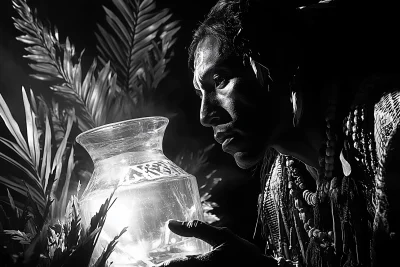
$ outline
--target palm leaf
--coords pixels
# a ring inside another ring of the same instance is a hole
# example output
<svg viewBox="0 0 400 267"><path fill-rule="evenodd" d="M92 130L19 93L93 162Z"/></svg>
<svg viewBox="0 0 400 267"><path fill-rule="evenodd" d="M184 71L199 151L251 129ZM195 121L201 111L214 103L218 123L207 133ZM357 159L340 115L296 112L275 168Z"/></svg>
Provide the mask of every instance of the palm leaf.
<svg viewBox="0 0 400 267"><path fill-rule="evenodd" d="M74 166L74 150L72 146L68 160L67 167L67 171L66 176L61 195L60 204L61 202L60 207L63 209L59 209L58 214L55 216L58 218L64 217L65 213L65 212L64 208L67 207L67 202L69 194L69 189L71 176Z"/></svg>
<svg viewBox="0 0 400 267"><path fill-rule="evenodd" d="M28 144L33 165L34 165L36 170L39 166L40 152L38 137L38 134L36 124L36 120L35 115L28 100L27 95L23 87L22 91L23 101L25 109L26 125L27 132Z"/></svg>
<svg viewBox="0 0 400 267"><path fill-rule="evenodd" d="M13 151L15 155L7 154L0 152L0 160L9 164L18 170L21 178L16 178L17 174L14 175L0 176L0 184L4 185L8 188L26 197L30 197L37 207L38 213L44 214L48 202L47 198L49 194L54 198L54 192L57 190L62 168L64 164L64 157L67 146L67 143L74 119L74 115L72 111L66 115L68 122L63 138L52 160L52 134L47 112L48 108L45 106L44 121L44 146L41 153L40 150L38 124L36 123L37 117L33 109L37 109L37 104L31 91L31 104L28 98L25 90L22 86L22 92L24 108L26 117L26 122L28 145L21 133L20 133L18 124L11 114L8 107L0 93L0 114L9 130L16 137L17 143L11 141L4 138L0 138L0 142L5 145ZM69 158L67 170L67 180L70 177L73 166L73 150ZM53 205L52 212L55 216L61 214ZM68 180L64 186L64 187L69 185ZM64 206L57 209L63 210ZM17 157L22 160L15 159ZM62 202L66 205L66 201Z"/></svg>
<svg viewBox="0 0 400 267"><path fill-rule="evenodd" d="M5 123L10 132L13 136L17 142L17 144L22 151L27 155L29 155L29 152L28 147L23 136L17 123L14 119L8 107L0 93L0 115Z"/></svg>
<svg viewBox="0 0 400 267"><path fill-rule="evenodd" d="M157 43L163 43L163 53L161 57L156 58L156 62L151 66L155 66L161 62L164 67L167 62L164 58L168 49L171 48L169 44L174 42L173 36L179 29L177 22L167 23L171 16L168 9L156 11L155 0L113 0L113 3L117 9L120 16L117 15L112 11L105 7L106 19L111 33L98 24L99 31L96 35L98 42L99 60L104 64L109 60L111 61L113 70L118 74L117 85L124 90L129 92L134 91L140 94L142 89L140 87L143 83L138 75L142 72L143 64L149 63L145 59L157 45ZM158 77L155 77L156 83L150 82L151 84L156 86L160 80L164 77L162 72L156 72Z"/></svg>
<svg viewBox="0 0 400 267"><path fill-rule="evenodd" d="M96 68L97 64L95 60L82 82L82 73L81 60L83 52L79 55L75 52L75 48L70 42L68 38L66 38L65 44L60 43L57 30L51 31L40 22L31 11L25 0L12 0L14 9L18 12L21 18L13 18L15 27L25 34L16 39L30 46L25 49L31 54L24 56L34 62L36 62L29 65L38 73L32 75L33 77L42 80L51 81L57 84L50 87L58 95L62 97L67 103L75 108L77 115L78 127L83 131L105 124L106 123L105 114L109 113L106 109L113 100L112 98L104 97L110 95L115 95L115 81L116 77L107 65L102 68L97 76ZM101 94L102 98L95 98ZM117 120L112 114L110 116Z"/></svg>

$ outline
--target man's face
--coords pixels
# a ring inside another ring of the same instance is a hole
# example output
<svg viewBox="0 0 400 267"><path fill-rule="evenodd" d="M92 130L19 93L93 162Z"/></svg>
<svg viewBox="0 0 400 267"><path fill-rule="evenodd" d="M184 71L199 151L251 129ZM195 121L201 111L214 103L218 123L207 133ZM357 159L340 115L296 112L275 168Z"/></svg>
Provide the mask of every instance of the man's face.
<svg viewBox="0 0 400 267"><path fill-rule="evenodd" d="M207 37L199 43L196 50L194 64L194 76L193 81L196 92L201 98L200 121L204 126L213 128L215 140L222 145L223 151L233 155L238 166L245 169L252 167L261 159L264 153L269 135L267 126L271 126L267 117L270 110L267 90L261 87L252 71L251 67L245 67L238 58L223 58L220 54L220 47L217 41L214 37Z"/></svg>

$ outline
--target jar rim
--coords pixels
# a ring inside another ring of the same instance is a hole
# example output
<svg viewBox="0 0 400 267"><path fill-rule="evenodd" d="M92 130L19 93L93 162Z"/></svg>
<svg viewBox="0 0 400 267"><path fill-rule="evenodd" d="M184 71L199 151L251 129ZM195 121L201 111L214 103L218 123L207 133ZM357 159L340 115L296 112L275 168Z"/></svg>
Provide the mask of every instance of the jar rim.
<svg viewBox="0 0 400 267"><path fill-rule="evenodd" d="M128 124L135 121L138 122L149 120L163 122L168 123L169 121L170 120L166 117L160 116L150 116L146 117L143 117L125 120L111 123L99 126L88 130L83 132L78 135L77 135L75 139L77 143L82 144L82 139L92 134L105 129L114 127L119 125Z"/></svg>

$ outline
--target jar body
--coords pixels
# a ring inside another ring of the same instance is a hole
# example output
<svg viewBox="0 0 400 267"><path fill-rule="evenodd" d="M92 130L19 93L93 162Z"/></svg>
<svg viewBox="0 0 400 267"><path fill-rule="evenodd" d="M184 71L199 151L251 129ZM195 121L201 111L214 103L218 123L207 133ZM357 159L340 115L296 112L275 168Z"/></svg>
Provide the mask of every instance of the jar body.
<svg viewBox="0 0 400 267"><path fill-rule="evenodd" d="M100 235L92 256L93 263L99 257L104 249L121 231L124 227L128 227L126 232L118 239L118 243L109 258L115 266L132 266L143 267L152 266L174 258L188 255L201 254L210 251L211 247L204 242L194 238L182 237L171 232L167 225L168 220L172 219L184 221L193 220L204 220L196 178L184 171L167 158L160 150L141 150L124 152L95 162L95 168L90 181L80 201L82 224L87 227L90 223L91 218L99 211L100 207L115 189L113 197L115 201L108 212L105 224Z"/></svg>

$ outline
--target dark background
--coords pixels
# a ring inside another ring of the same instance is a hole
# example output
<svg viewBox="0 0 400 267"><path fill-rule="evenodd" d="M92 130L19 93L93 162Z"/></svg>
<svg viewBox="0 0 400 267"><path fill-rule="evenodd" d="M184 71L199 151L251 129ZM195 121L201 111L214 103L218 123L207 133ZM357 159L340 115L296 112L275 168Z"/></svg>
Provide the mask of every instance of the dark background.
<svg viewBox="0 0 400 267"><path fill-rule="evenodd" d="M204 17L216 0L190 1L159 0L156 7L169 8L173 15L172 19L180 21L181 28L177 35L177 41L174 46L174 56L167 67L170 72L160 85L157 98L165 103L170 111L178 114L171 119L164 140L164 151L168 157L173 158L180 151L185 148L195 151L213 143L217 144L209 154L210 168L217 168L217 177L222 177L223 181L214 188L212 199L221 206L215 210L218 216L222 216L221 224L230 228L235 232L244 237L250 239L255 225L257 196L259 188L258 177L252 177L252 173L238 168L231 157L223 152L213 138L212 130L202 127L199 122L199 113L200 102L193 89L190 72L187 67L187 49L191 40L191 35L195 27ZM24 49L25 45L15 39L20 33L13 25L12 17L18 16L12 7L12 0L1 0L0 8L0 92L21 128L21 132L24 133L25 119L21 91L21 85L27 89L31 88L36 95L49 95L50 89L43 83L28 76L32 72L27 60L22 57L26 54ZM94 34L97 29L96 23L105 24L105 15L102 5L113 6L111 0L32 0L27 2L31 8L36 8L41 19L47 20L58 28L61 40L65 40L67 36L79 52L85 49L82 64L88 66L96 56L96 39ZM0 124L0 136L12 138L1 119Z"/></svg>

